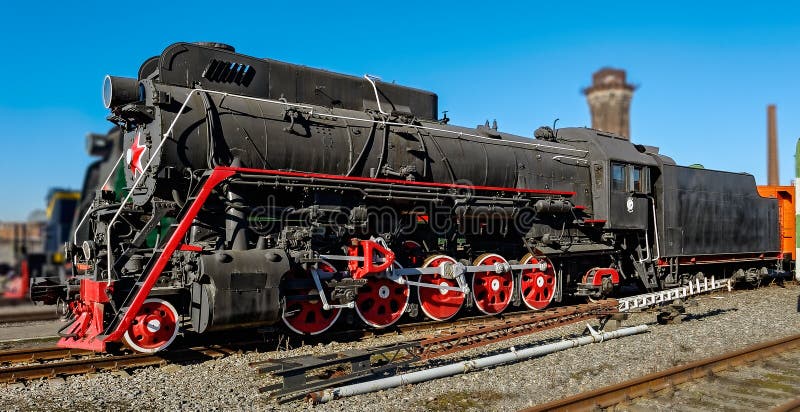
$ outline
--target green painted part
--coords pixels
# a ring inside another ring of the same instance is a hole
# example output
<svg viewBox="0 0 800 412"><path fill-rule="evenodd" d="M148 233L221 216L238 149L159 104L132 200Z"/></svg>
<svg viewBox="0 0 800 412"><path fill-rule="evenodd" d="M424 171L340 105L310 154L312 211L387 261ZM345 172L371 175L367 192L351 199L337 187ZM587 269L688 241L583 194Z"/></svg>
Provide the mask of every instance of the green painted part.
<svg viewBox="0 0 800 412"><path fill-rule="evenodd" d="M796 146L795 162L796 170L796 178L794 183L796 187L796 185L800 184L800 139L798 139ZM796 232L795 236L796 246L797 249L797 242L800 241L800 215L796 214ZM800 256L795 256L795 261L797 261ZM800 199L795 198L794 202L800 201ZM799 210L796 205L796 211Z"/></svg>
<svg viewBox="0 0 800 412"><path fill-rule="evenodd" d="M691 168L701 169L705 169L704 165L700 164L694 164L687 166Z"/></svg>
<svg viewBox="0 0 800 412"><path fill-rule="evenodd" d="M796 233L795 241L796 243L795 247L797 248L797 244L799 238L800 240L800 229L797 229L798 228L800 228L800 214L796 214Z"/></svg>
<svg viewBox="0 0 800 412"><path fill-rule="evenodd" d="M160 220L160 224L147 235L146 241L147 247L154 248L156 247L156 239L160 237L162 244L165 239L167 231L171 224L175 222L175 218L171 217L165 217Z"/></svg>
<svg viewBox="0 0 800 412"><path fill-rule="evenodd" d="M795 161L796 169L796 178L800 180L800 140L799 138L796 147Z"/></svg>
<svg viewBox="0 0 800 412"><path fill-rule="evenodd" d="M113 182L112 190L115 192L117 201L121 201L127 194L126 188L125 167L122 161L117 168L116 176Z"/></svg>

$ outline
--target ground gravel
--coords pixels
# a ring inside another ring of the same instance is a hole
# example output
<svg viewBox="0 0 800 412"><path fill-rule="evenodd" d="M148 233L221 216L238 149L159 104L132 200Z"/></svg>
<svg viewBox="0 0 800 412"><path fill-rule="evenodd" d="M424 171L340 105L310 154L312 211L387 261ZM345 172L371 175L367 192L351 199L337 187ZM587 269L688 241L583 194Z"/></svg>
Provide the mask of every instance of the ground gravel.
<svg viewBox="0 0 800 412"><path fill-rule="evenodd" d="M325 353L360 347L367 347L418 336L381 336L362 342L332 343L278 350L267 348L261 352L251 352L196 364L142 369L127 373L103 373L10 386L0 389L0 410L16 411L37 410L186 410L190 411L313 410L393 411L514 410L611 384L759 342L800 332L800 288L795 283L752 290L719 293L694 299L694 305L687 308L688 318L678 325L657 325L653 313L634 314L625 324L629 326L646 323L651 327L647 333L568 350L523 362L405 387L397 388L314 406L304 402L277 405L267 394L259 394L258 388L276 381L259 375L248 364L255 361L313 353ZM438 361L444 364L470 356L499 353L512 346L520 348L577 336L583 331L583 325L571 325L523 338L511 340Z"/></svg>

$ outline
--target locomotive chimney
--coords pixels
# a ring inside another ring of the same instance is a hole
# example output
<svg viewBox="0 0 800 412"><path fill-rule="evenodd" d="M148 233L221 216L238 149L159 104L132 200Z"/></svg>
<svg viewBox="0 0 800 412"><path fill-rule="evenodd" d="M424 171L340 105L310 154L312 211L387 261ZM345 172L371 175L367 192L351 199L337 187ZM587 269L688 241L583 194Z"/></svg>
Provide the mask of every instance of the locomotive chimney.
<svg viewBox="0 0 800 412"><path fill-rule="evenodd" d="M592 128L616 134L630 140L630 126L629 121L630 103L636 86L626 83L626 74L624 70L605 67L599 70L593 74L593 84L583 90L590 108L592 120Z"/></svg>
<svg viewBox="0 0 800 412"><path fill-rule="evenodd" d="M773 103L767 106L767 133L768 157L767 161L768 173L768 185L773 186L779 185L778 146L777 142L776 113L776 107Z"/></svg>

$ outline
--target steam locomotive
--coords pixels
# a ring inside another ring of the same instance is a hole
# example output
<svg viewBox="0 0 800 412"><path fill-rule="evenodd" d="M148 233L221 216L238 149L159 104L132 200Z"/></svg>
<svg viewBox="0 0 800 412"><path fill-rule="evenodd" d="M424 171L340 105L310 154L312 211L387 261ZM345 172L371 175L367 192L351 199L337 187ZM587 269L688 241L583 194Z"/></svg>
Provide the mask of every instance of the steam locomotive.
<svg viewBox="0 0 800 412"><path fill-rule="evenodd" d="M63 252L61 247L70 235L70 224L75 213L80 193L72 190L60 188L51 188L46 197L47 206L45 214L46 219L42 223L42 243L41 250L29 250L27 238L27 224L14 225L14 251L16 262L7 269L12 278L0 283L0 305L29 303L29 299L47 304L59 304L58 293L49 292L63 290L67 274ZM19 226L21 234L16 230Z"/></svg>
<svg viewBox="0 0 800 412"><path fill-rule="evenodd" d="M534 139L504 133L488 124L472 128L450 125L448 117L438 118L437 95L368 76L356 77L236 53L233 47L216 43L177 43L141 64L137 78L105 77L103 96L111 120L124 136L125 187L121 194L99 189L78 230L89 231L85 241L66 245L80 284L69 292L72 321L62 329L60 345L102 351L122 342L141 353L166 349L181 330L194 333L281 323L298 334L320 334L332 327L343 312L351 309L370 327L385 328L407 315L445 321L468 309L493 316L517 305L540 310L569 296L596 299L611 295L623 284L634 283L649 291L683 284L711 273L753 280L789 265L792 251L782 249L778 200L759 196L752 175L678 166L654 147L634 144L619 136L586 128L537 128Z"/></svg>

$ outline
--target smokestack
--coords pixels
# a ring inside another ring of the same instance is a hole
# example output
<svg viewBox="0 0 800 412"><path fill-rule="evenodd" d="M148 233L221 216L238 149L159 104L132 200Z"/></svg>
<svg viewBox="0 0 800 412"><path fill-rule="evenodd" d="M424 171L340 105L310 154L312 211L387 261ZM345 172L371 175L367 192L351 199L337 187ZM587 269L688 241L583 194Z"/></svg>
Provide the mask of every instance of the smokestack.
<svg viewBox="0 0 800 412"><path fill-rule="evenodd" d="M767 128L768 150L768 157L767 161L768 173L768 185L773 186L779 185L779 176L777 135L776 124L776 106L772 104L767 106Z"/></svg>
<svg viewBox="0 0 800 412"><path fill-rule="evenodd" d="M591 86L584 89L583 92L590 107L592 122L592 128L616 134L630 140L630 127L629 116L631 99L636 86L627 83L625 70L605 67L599 70L593 74L593 82Z"/></svg>

